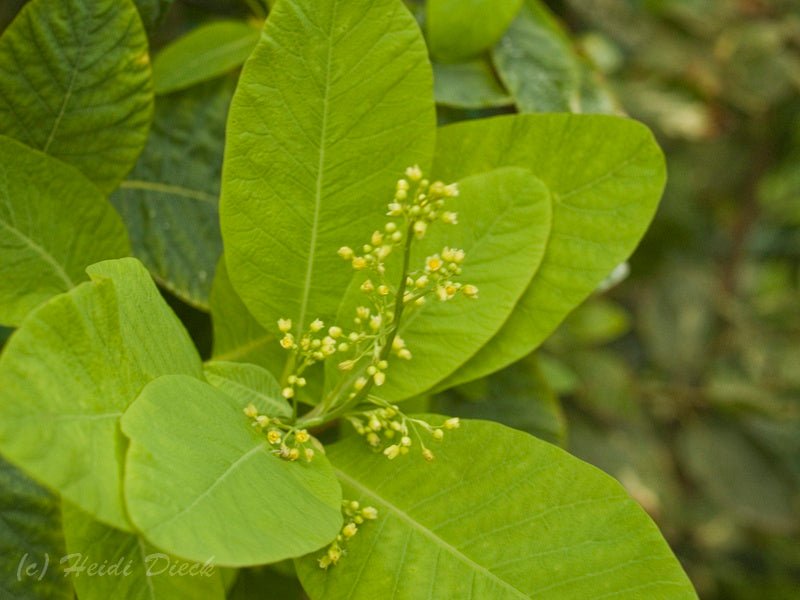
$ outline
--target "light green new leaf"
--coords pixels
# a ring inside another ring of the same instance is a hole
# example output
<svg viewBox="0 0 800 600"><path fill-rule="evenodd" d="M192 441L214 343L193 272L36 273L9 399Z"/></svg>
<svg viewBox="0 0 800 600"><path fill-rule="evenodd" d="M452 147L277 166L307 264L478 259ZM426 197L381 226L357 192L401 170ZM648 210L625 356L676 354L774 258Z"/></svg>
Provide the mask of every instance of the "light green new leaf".
<svg viewBox="0 0 800 600"><path fill-rule="evenodd" d="M112 197L130 232L135 255L142 260L161 284L183 300L202 309L208 309L208 299L215 266L221 254L222 243L219 231L218 203L226 118L236 79L228 77L203 84L183 92L157 98L155 118L146 148L132 172Z"/></svg>
<svg viewBox="0 0 800 600"><path fill-rule="evenodd" d="M521 112L579 112L581 73L579 59L575 54L570 41L562 32L549 11L538 3L529 1L522 9L498 44L492 51L492 59L500 78L513 96L516 104Z"/></svg>
<svg viewBox="0 0 800 600"><path fill-rule="evenodd" d="M65 562L68 577L73 583L80 600L104 600L122 598L126 600L168 600L201 598L205 600L224 600L225 594L220 570L214 567L210 555L206 564L191 563L166 554L149 544L137 534L118 530L94 520L91 516L70 504L63 503L63 524L68 556ZM93 565L106 565L107 571L93 575L80 569Z"/></svg>
<svg viewBox="0 0 800 600"><path fill-rule="evenodd" d="M104 192L111 192L131 169L145 144L152 114L153 97L147 40L138 12L130 0L33 0L24 7L0 39L0 131L76 167Z"/></svg>
<svg viewBox="0 0 800 600"><path fill-rule="evenodd" d="M463 598L561 600L653 598L675 600L696 598L690 583L654 523L614 479L552 445L495 423L467 420L459 430L447 433L432 463L423 462L417 451L393 461L366 449L362 438L355 435L329 448L329 456L342 483L345 497L378 508L379 518L359 526L358 532L346 545L347 553L327 571L318 568L318 552L298 561L298 575L312 600L392 598L398 599Z"/></svg>
<svg viewBox="0 0 800 600"><path fill-rule="evenodd" d="M98 261L128 255L130 250L126 233L120 218L98 190L74 168L9 138L0 136L0 324L18 325L31 310L52 296L70 289L85 279L85 267Z"/></svg>
<svg viewBox="0 0 800 600"><path fill-rule="evenodd" d="M119 418L147 382L163 374L178 373L202 377L202 364L184 328L164 302L144 267L133 258L98 263L86 269L92 280L54 298L33 311L12 336L0 357L0 452L39 481L53 489L100 520L122 529L129 527L122 503L120 458L126 444L119 430Z"/></svg>
<svg viewBox="0 0 800 600"><path fill-rule="evenodd" d="M41 488L19 471L0 457L0 554L0 597L24 600L71 600L73 596L71 586L63 577L63 571L58 561L64 554L64 540L62 535L59 502L57 498Z"/></svg>
<svg viewBox="0 0 800 600"><path fill-rule="evenodd" d="M198 27L161 50L154 60L153 67L153 78L156 94L164 94L183 89L204 81L220 76L240 66L252 52L260 35L260 31L251 25L240 21L220 21Z"/></svg>
<svg viewBox="0 0 800 600"><path fill-rule="evenodd" d="M266 329L277 331L276 320L282 317L292 318L298 333L316 318L333 318L352 276L336 253L342 245L358 246L368 239L394 192L396 182L407 166L417 163L425 169L429 165L434 136L435 114L432 98L432 77L427 51L416 22L400 0L337 0L321 3L311 0L278 2L266 23L262 37L244 68L232 105L228 129L220 211L226 259L232 283L247 307Z"/></svg>
<svg viewBox="0 0 800 600"><path fill-rule="evenodd" d="M478 299L460 297L444 303L432 296L421 308L409 307L401 319L399 333L413 355L411 361L393 359L385 385L374 392L383 398L394 401L410 398L427 390L452 373L480 349L500 328L529 284L543 257L550 228L551 211L550 196L544 185L526 169L504 168L460 180L459 195L449 206L457 210L459 223L454 227L438 223L431 226L423 239L412 246L411 270L424 268L426 257L442 252L443 247L464 249L466 256L458 281L478 286ZM343 305L337 322L346 324L352 320L357 306L365 303L365 295L359 290L362 276L356 278ZM338 370L335 361L329 361L328 376L333 379ZM348 380L354 380L360 373L348 374Z"/></svg>
<svg viewBox="0 0 800 600"><path fill-rule="evenodd" d="M210 296L210 302L213 330L213 359L217 361L228 361L247 362L259 365L274 373L281 373L288 354L279 344L276 335L268 332L259 324L244 305L231 284L227 274L227 269L223 256L217 266Z"/></svg>
<svg viewBox="0 0 800 600"><path fill-rule="evenodd" d="M291 418L292 414L292 408L281 394L281 388L278 382L270 372L254 364L218 361L212 361L204 364L204 373L208 382L238 401L242 409L251 403L258 408L260 413L273 417Z"/></svg>
<svg viewBox="0 0 800 600"><path fill-rule="evenodd" d="M150 542L176 555L202 562L212 556L218 565L239 566L262 564L297 556L320 547L335 537L341 524L341 490L328 460L319 451L311 462L283 460L274 453L263 432L252 427L250 419L242 413L241 402L205 383L183 376L162 377L147 386L122 419L122 429L130 439L125 471L125 496L131 520Z"/></svg>
<svg viewBox="0 0 800 600"><path fill-rule="evenodd" d="M439 129L435 172L441 179L452 180L504 166L527 167L551 190L553 205L552 231L541 267L500 333L442 387L478 378L522 358L539 345L574 308L590 295L601 281L633 252L653 217L665 183L666 176L663 156L649 129L635 121L611 116L558 114L554 115L516 115L455 124Z"/></svg>
<svg viewBox="0 0 800 600"><path fill-rule="evenodd" d="M488 63L484 60L476 60L462 63L433 63L434 81L434 95L438 104L459 108L476 109L510 105L513 101L497 79Z"/></svg>
<svg viewBox="0 0 800 600"><path fill-rule="evenodd" d="M427 26L428 40L433 56L444 61L452 62L472 57L488 49L499 40L521 7L523 0L428 0L427 5Z"/></svg>

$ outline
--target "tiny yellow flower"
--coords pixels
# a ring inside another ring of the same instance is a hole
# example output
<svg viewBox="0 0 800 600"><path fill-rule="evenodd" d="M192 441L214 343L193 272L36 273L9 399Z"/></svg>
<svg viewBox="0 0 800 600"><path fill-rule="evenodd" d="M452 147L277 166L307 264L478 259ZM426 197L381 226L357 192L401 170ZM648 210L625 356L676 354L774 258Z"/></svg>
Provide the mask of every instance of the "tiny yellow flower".
<svg viewBox="0 0 800 600"><path fill-rule="evenodd" d="M479 291L477 287L471 284L467 284L462 288L464 295L470 298L477 298Z"/></svg>
<svg viewBox="0 0 800 600"><path fill-rule="evenodd" d="M319 319L315 319L310 325L309 327L312 332L317 332L323 329L324 325L323 321Z"/></svg>
<svg viewBox="0 0 800 600"><path fill-rule="evenodd" d="M295 433L295 440L299 443L304 443L310 440L310 435L306 429L301 429Z"/></svg>
<svg viewBox="0 0 800 600"><path fill-rule="evenodd" d="M400 441L400 445L403 446L408 447L412 445L412 441L410 437L408 436L403 436Z"/></svg>
<svg viewBox="0 0 800 600"><path fill-rule="evenodd" d="M357 270L362 270L367 267L367 262L365 258L360 256L357 256L352 259L352 267Z"/></svg>
<svg viewBox="0 0 800 600"><path fill-rule="evenodd" d="M374 382L376 386L381 386L385 383L386 379L386 377L385 373L379 371L379 372L375 373L373 377Z"/></svg>
<svg viewBox="0 0 800 600"><path fill-rule="evenodd" d="M283 397L287 399L289 399L293 398L295 394L293 388L289 387L284 387L281 393Z"/></svg>
<svg viewBox="0 0 800 600"><path fill-rule="evenodd" d="M426 448L422 451L422 455L425 460L429 462L433 461L435 457L434 455L429 449Z"/></svg>
<svg viewBox="0 0 800 600"><path fill-rule="evenodd" d="M285 349L292 349L294 346L294 336L290 333L286 333L280 341L280 345Z"/></svg>
<svg viewBox="0 0 800 600"><path fill-rule="evenodd" d="M358 529L356 523L351 522L346 525L342 528L342 533L346 539L352 538L357 533Z"/></svg>
<svg viewBox="0 0 800 600"><path fill-rule="evenodd" d="M390 291L389 287L386 285L380 285L377 289L379 295L384 296L385 296L389 295Z"/></svg>
<svg viewBox="0 0 800 600"><path fill-rule="evenodd" d="M396 458L400 453L400 446L395 444L388 447L382 453L390 460Z"/></svg>
<svg viewBox="0 0 800 600"><path fill-rule="evenodd" d="M329 328L328 332L331 337L335 339L340 337L343 335L343 331L340 327L336 326L333 326Z"/></svg>
<svg viewBox="0 0 800 600"><path fill-rule="evenodd" d="M414 166L409 167L405 170L405 174L410 180L415 182L420 180L422 177L422 172L419 166L415 164Z"/></svg>
<svg viewBox="0 0 800 600"><path fill-rule="evenodd" d="M269 443L275 445L281 442L282 438L281 434L278 430L274 429L269 431L267 435L267 439Z"/></svg>
<svg viewBox="0 0 800 600"><path fill-rule="evenodd" d="M347 246L342 246L338 251L338 255L345 260L350 260L353 258L354 254L353 250Z"/></svg>
<svg viewBox="0 0 800 600"><path fill-rule="evenodd" d="M432 432L433 438L439 441L443 440L444 435L444 431L440 429L436 429Z"/></svg>
<svg viewBox="0 0 800 600"><path fill-rule="evenodd" d="M403 179L399 179L397 182L396 187L397 190L408 190L409 188L409 184L407 180Z"/></svg>
<svg viewBox="0 0 800 600"><path fill-rule="evenodd" d="M364 388L367 383L367 379L363 377L359 377L354 384L354 388L358 391L359 391Z"/></svg>
<svg viewBox="0 0 800 600"><path fill-rule="evenodd" d="M282 333L286 333L290 331L292 327L292 319L278 319L278 325L279 329Z"/></svg>
<svg viewBox="0 0 800 600"><path fill-rule="evenodd" d="M255 406L255 405L251 403L244 410L244 414L250 418L254 418L258 416L258 410Z"/></svg>
<svg viewBox="0 0 800 600"><path fill-rule="evenodd" d="M380 246L383 242L383 234L379 231L374 231L371 237L371 242L373 246Z"/></svg>
<svg viewBox="0 0 800 600"><path fill-rule="evenodd" d="M426 262L426 269L430 272L435 272L439 270L443 266L443 262L439 255L435 253L435 255L427 257Z"/></svg>
<svg viewBox="0 0 800 600"><path fill-rule="evenodd" d="M305 457L308 462L310 462L313 458L315 454L315 451L311 448L306 448L304 451Z"/></svg>
<svg viewBox="0 0 800 600"><path fill-rule="evenodd" d="M264 415L260 415L255 418L255 420L257 425L263 428L269 425L270 421L269 417L268 417Z"/></svg>
<svg viewBox="0 0 800 600"><path fill-rule="evenodd" d="M448 211L444 211L446 212L442 213L441 220L446 224L458 224L458 216L456 212Z"/></svg>
<svg viewBox="0 0 800 600"><path fill-rule="evenodd" d="M460 419L457 417L447 419L444 423L444 428L447 429L455 429L460 427Z"/></svg>
<svg viewBox="0 0 800 600"><path fill-rule="evenodd" d="M413 230L417 238L422 238L427 230L427 223L421 220L417 220L413 226Z"/></svg>
<svg viewBox="0 0 800 600"><path fill-rule="evenodd" d="M361 514L364 518L370 520L374 520L378 518L378 513L377 509L371 506L367 506L362 509Z"/></svg>

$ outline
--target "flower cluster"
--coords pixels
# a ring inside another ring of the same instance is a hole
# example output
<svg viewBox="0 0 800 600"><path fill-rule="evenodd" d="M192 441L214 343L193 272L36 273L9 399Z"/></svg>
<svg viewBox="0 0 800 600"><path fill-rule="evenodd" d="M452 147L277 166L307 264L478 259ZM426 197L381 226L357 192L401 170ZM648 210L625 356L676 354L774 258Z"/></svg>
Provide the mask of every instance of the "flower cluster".
<svg viewBox="0 0 800 600"><path fill-rule="evenodd" d="M461 265L465 258L465 252L460 249L445 247L441 252L427 257L423 268L408 274L406 291L403 298L406 304L412 303L417 306L424 304L428 295L433 295L441 301L448 301L461 294L468 298L477 298L479 289L473 284L463 284L454 280L462 271Z"/></svg>
<svg viewBox="0 0 800 600"><path fill-rule="evenodd" d="M358 533L358 527L368 520L374 520L378 518L378 513L377 509L371 506L362 507L358 501L343 500L342 504L342 508L346 521L340 533L328 548L325 554L318 559L320 568L326 569L332 565L335 566L345 552L343 547L346 542Z"/></svg>
<svg viewBox="0 0 800 600"><path fill-rule="evenodd" d="M432 461L435 457L433 453L424 443L420 430L424 431L436 441L440 441L444 438L445 430L454 429L460 427L460 420L456 417L448 419L440 426L434 426L423 420L409 417L405 415L400 411L398 406L386 404L376 398L371 398L372 402L383 405L379 408L348 416L348 420L359 435L363 436L370 446L380 451L390 460L409 453L414 445L413 438L417 438L423 458L428 461Z"/></svg>
<svg viewBox="0 0 800 600"><path fill-rule="evenodd" d="M252 421L252 425L265 433L268 443L274 448L272 452L284 460L295 461L302 457L309 462L315 457L315 451L311 446L315 441L307 430L295 428L285 424L279 418L272 418L260 413L254 404L249 404L243 411Z"/></svg>
<svg viewBox="0 0 800 600"><path fill-rule="evenodd" d="M394 199L389 205L387 215L393 217L403 217L409 223L414 234L419 239L423 238L429 225L435 221L439 220L447 224L457 224L457 213L443 210L446 199L458 196L458 188L456 183L446 185L440 181L430 183L428 179L424 179L419 166L415 165L405 170L406 178L398 180ZM413 183L414 189L410 189Z"/></svg>

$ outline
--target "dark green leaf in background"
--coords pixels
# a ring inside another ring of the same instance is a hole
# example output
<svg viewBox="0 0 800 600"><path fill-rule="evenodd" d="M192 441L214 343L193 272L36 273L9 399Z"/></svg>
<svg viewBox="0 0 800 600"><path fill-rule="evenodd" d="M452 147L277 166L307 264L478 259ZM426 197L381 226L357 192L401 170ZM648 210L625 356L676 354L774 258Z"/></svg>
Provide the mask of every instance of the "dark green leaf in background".
<svg viewBox="0 0 800 600"><path fill-rule="evenodd" d="M216 264L221 253L218 213L218 200L226 118L236 79L231 76L215 79L185 91L157 97L155 118L145 151L133 171L111 198L129 229L135 255L142 260L158 282L189 304L208 310L208 300Z"/></svg>
<svg viewBox="0 0 800 600"><path fill-rule="evenodd" d="M133 167L145 143L152 114L153 97L147 40L136 8L130 0L33 0L24 7L0 38L0 132L68 163L77 168L104 192L110 193Z"/></svg>
<svg viewBox="0 0 800 600"><path fill-rule="evenodd" d="M437 104L459 108L476 109L500 106L506 106L512 104L513 100L503 88L487 61L480 59L459 63L433 63L434 81L434 93Z"/></svg>

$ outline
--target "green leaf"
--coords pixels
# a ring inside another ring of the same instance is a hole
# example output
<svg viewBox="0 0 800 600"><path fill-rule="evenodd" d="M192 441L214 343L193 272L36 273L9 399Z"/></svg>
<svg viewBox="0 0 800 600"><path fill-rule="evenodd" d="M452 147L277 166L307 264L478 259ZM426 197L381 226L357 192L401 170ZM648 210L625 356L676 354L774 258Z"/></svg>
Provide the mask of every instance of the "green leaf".
<svg viewBox="0 0 800 600"><path fill-rule="evenodd" d="M213 361L204 364L204 373L208 382L238 401L242 409L251 403L258 408L260 413L273 417L292 418L292 409L288 402L282 397L280 384L270 372L256 365L244 363Z"/></svg>
<svg viewBox="0 0 800 600"><path fill-rule="evenodd" d="M427 51L417 25L400 0L337 0L321 3L310 0L277 3L266 24L261 40L245 66L231 107L222 184L221 221L227 263L232 283L247 307L264 327L277 332L276 319L290 317L299 333L315 318L333 318L352 276L337 255L338 247L361 245L368 239L394 192L395 182L409 165L429 166L434 135L435 113L432 98L432 79Z"/></svg>
<svg viewBox="0 0 800 600"><path fill-rule="evenodd" d="M452 180L504 166L527 167L544 182L552 193L553 206L552 229L542 264L511 316L497 336L440 388L477 378L496 370L528 354L542 342L573 309L592 293L603 279L632 253L652 219L665 183L665 169L663 155L648 129L635 121L602 115L560 115L515 115L455 124L439 129L435 170L439 178Z"/></svg>
<svg viewBox="0 0 800 600"><path fill-rule="evenodd" d="M125 472L125 496L131 520L150 542L176 555L201 562L212 556L218 565L241 566L269 563L292 557L317 549L335 537L342 522L340 509L341 491L330 464L320 451L311 462L290 462L277 457L263 433L255 429L243 413L240 402L205 383L183 376L162 377L148 385L122 418L122 429L130 439Z"/></svg>
<svg viewBox="0 0 800 600"><path fill-rule="evenodd" d="M203 25L183 36L161 50L154 60L153 69L153 77L156 94L165 94L186 88L229 72L241 65L251 53L260 35L260 30L244 22L227 20Z"/></svg>
<svg viewBox="0 0 800 600"><path fill-rule="evenodd" d="M360 526L357 535L346 543L347 554L326 572L318 567L316 553L297 561L298 573L309 596L315 600L375 598L391 595L395 598L526 598L566 600L592 598L696 598L690 583L654 523L614 479L552 445L494 423L467 420L458 431L448 432L432 463L423 463L417 452L393 462L366 449L363 440L356 435L328 448L346 497L378 508L378 519Z"/></svg>
<svg viewBox="0 0 800 600"><path fill-rule="evenodd" d="M201 363L186 331L164 302L144 267L133 258L97 263L86 269L92 280L58 296L33 311L11 338L0 357L0 452L40 482L58 491L62 496L104 522L125 529L129 527L122 503L120 458L126 444L119 431L118 419L148 381L167 373L180 373L202 377Z"/></svg>
<svg viewBox="0 0 800 600"><path fill-rule="evenodd" d="M208 297L215 267L222 250L218 216L218 200L226 118L235 83L233 76L194 87L189 91L158 97L155 118L146 148L133 171L111 198L127 225L132 239L135 255L142 260L154 276L161 284L183 300L202 309L208 309Z"/></svg>
<svg viewBox="0 0 800 600"><path fill-rule="evenodd" d="M516 104L521 112L578 112L581 77L580 65L569 40L564 34L550 12L537 2L527 2L492 52L492 59L499 76L514 98Z"/></svg>
<svg viewBox="0 0 800 600"><path fill-rule="evenodd" d="M525 431L542 439L563 446L566 439L566 421L558 398L540 371L537 360L526 359L486 378L465 384L434 397L431 410L463 418L492 420Z"/></svg>
<svg viewBox="0 0 800 600"><path fill-rule="evenodd" d="M54 295L69 290L86 278L84 270L89 265L104 259L123 257L129 253L128 239L121 220L99 191L77 171L70 166L0 135L0 251L0 323L17 326L31 310Z"/></svg>
<svg viewBox="0 0 800 600"><path fill-rule="evenodd" d="M65 0L55 3L45 0L33 0L25 6L0 39L0 131L76 167L106 193L111 192L132 168L145 143L152 114L153 99L147 40L137 10L130 0Z"/></svg>
<svg viewBox="0 0 800 600"><path fill-rule="evenodd" d="M445 303L431 297L421 308L408 308L401 319L399 333L414 357L409 361L393 360L385 385L374 392L387 400L407 399L424 392L455 371L484 345L500 328L529 284L543 257L550 227L551 210L549 193L543 184L526 169L505 168L460 180L459 195L451 204L458 209L459 224L455 227L438 224L430 227L424 238L412 246L410 266L412 270L424 267L427 257L441 252L444 246L463 249L466 255L459 281L477 286L480 292L477 299L461 297ZM340 312L338 323L350 322L358 305L364 303L365 297L359 288L364 275L356 278ZM338 370L334 361L329 361L328 375L333 379ZM348 381L357 378L361 373L348 374Z"/></svg>
<svg viewBox="0 0 800 600"><path fill-rule="evenodd" d="M474 60L469 62L459 63L433 63L434 83L434 93L437 104L459 108L474 109L510 105L512 100L494 74L489 64L484 60Z"/></svg>
<svg viewBox="0 0 800 600"><path fill-rule="evenodd" d="M586 346L594 346L608 343L622 336L630 330L630 317L627 311L619 304L603 298L596 298L586 302L569 315L559 331L563 338L564 351L577 345Z"/></svg>
<svg viewBox="0 0 800 600"><path fill-rule="evenodd" d="M163 20L173 1L174 0L133 0L136 6L147 31L152 33L156 30Z"/></svg>
<svg viewBox="0 0 800 600"><path fill-rule="evenodd" d="M615 101L592 67L576 51L574 45L562 26L546 6L538 0L526 0L525 4L501 40L492 50L492 60L500 79L512 95L519 112L554 112L613 113L617 110Z"/></svg>
<svg viewBox="0 0 800 600"><path fill-rule="evenodd" d="M273 600L307 600L299 582L295 576L285 574L277 570L273 565L263 567L239 570L237 579L228 596L228 600L252 600L256 599ZM293 566L289 563L293 571Z"/></svg>
<svg viewBox="0 0 800 600"><path fill-rule="evenodd" d="M452 62L472 57L488 49L500 39L522 5L523 0L429 0L427 4L427 25L428 41L433 55L444 61Z"/></svg>
<svg viewBox="0 0 800 600"><path fill-rule="evenodd" d="M60 509L58 499L40 487L0 457L0 549L0 597L24 600L67 600L73 598L71 586L64 579L59 560L64 553L64 541L61 531Z"/></svg>
<svg viewBox="0 0 800 600"><path fill-rule="evenodd" d="M209 600L224 600L225 594L219 569L214 567L210 555L207 563L200 564L188 562L166 554L149 544L138 535L114 529L95 520L91 516L68 503L64 503L63 510L64 534L69 554L65 562L68 576L81 600L107 600L113 598L124 598L128 600L173 600L177 598L201 598ZM97 571L92 575L89 570L93 567L107 567L103 572Z"/></svg>
<svg viewBox="0 0 800 600"><path fill-rule="evenodd" d="M244 305L230 283L224 258L218 263L210 296L210 303L213 327L213 359L219 361L236 361L256 364L276 373L282 371L287 355L285 350L281 348L275 335L266 331L255 319Z"/></svg>

